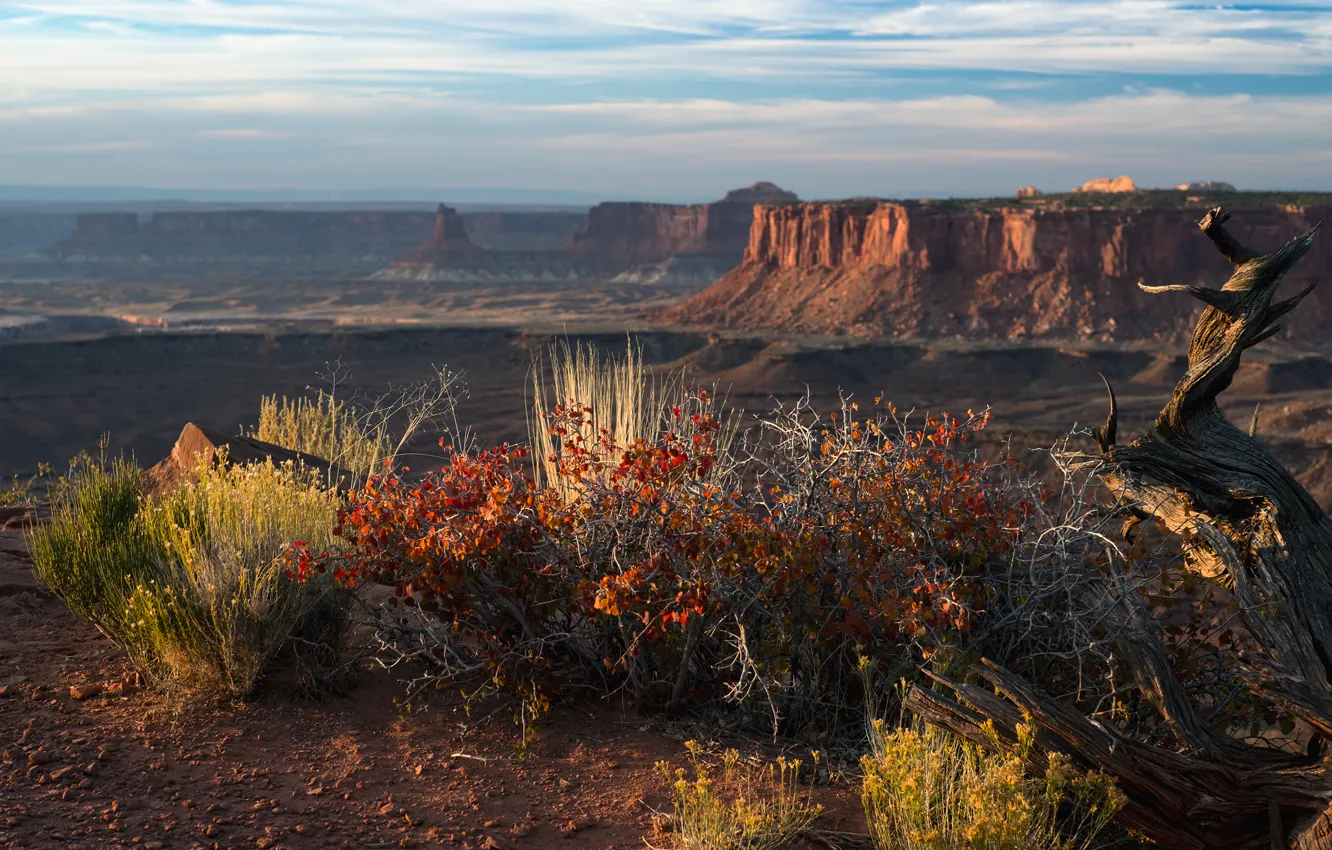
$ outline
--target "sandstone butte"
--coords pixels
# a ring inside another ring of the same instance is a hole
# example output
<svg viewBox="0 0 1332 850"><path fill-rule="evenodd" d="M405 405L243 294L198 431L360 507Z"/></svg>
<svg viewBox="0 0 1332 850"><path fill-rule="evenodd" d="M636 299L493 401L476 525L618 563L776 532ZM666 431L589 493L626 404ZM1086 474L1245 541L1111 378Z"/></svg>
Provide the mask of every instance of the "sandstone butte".
<svg viewBox="0 0 1332 850"><path fill-rule="evenodd" d="M1129 176L1120 176L1115 178L1096 178L1088 181L1073 192L1116 193L1132 192L1137 191L1135 181Z"/></svg>
<svg viewBox="0 0 1332 850"><path fill-rule="evenodd" d="M1220 285L1231 270L1195 225L1202 209L1072 210L989 209L870 201L757 206L742 264L685 303L654 316L670 324L881 338L928 338L1106 340L1176 340L1186 335L1199 302L1182 293L1147 295L1136 283ZM1235 209L1230 230L1246 244L1269 250L1321 220L1332 220L1332 207ZM1332 339L1332 290L1317 290L1287 322L1289 333L1300 339ZM1323 238L1283 285L1283 293L1332 275L1332 239Z"/></svg>
<svg viewBox="0 0 1332 850"><path fill-rule="evenodd" d="M455 209L441 203L437 209L433 230L430 237L402 261L408 264L434 264L483 265L488 259L486 252L473 244L464 225L463 219Z"/></svg>

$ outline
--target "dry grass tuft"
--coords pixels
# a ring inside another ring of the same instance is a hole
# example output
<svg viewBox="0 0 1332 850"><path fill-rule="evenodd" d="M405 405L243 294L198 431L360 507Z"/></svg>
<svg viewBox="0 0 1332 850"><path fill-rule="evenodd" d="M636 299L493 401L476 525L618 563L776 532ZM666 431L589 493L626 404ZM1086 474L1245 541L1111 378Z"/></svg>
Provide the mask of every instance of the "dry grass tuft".
<svg viewBox="0 0 1332 850"><path fill-rule="evenodd" d="M322 458L363 478L380 471L384 461L392 457L393 449L386 422L381 419L375 422L329 392L320 391L317 396L289 399L285 396L264 396L261 400L259 426L250 435L263 441Z"/></svg>
<svg viewBox="0 0 1332 850"><path fill-rule="evenodd" d="M541 364L535 362L532 373L533 400L529 430L532 449L533 481L540 487L558 487L568 500L578 497L577 488L558 472L558 459L572 440L595 454L595 462L613 469L621 452L641 444L651 445L680 424L672 413L688 406L695 393L685 385L683 373L659 376L653 374L643 360L642 348L630 340L622 357L602 354L596 347L581 342L574 347L564 342L550 346L551 384L545 385ZM740 411L729 411L717 436L718 452L726 455L737 434ZM552 434L550 423L564 419L566 411L577 408L584 414L576 424L576 432L562 436Z"/></svg>
<svg viewBox="0 0 1332 850"><path fill-rule="evenodd" d="M562 341L550 347L551 386L545 385L539 363L533 369L534 417L529 426L533 452L534 478L538 486L562 486L556 460L562 449L559 439L550 433L546 423L566 406L576 403L587 407L588 415L582 425L582 437L588 446L598 446L601 433L612 435L617 446L630 446L656 437L672 383L660 386L643 363L641 347L628 343L624 358L604 357L595 347L579 342L575 348Z"/></svg>

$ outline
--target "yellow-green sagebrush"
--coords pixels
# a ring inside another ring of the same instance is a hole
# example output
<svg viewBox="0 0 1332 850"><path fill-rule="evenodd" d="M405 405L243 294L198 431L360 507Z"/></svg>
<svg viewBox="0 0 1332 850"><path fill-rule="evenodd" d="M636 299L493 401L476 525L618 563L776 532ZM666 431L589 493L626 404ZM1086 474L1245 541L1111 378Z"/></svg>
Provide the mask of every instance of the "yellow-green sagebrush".
<svg viewBox="0 0 1332 850"><path fill-rule="evenodd" d="M675 808L670 823L672 847L676 850L773 850L784 845L811 825L822 811L799 786L800 761L782 758L766 765L751 765L742 760L736 749L726 750L717 773L706 764L701 746L690 740L686 744L695 774L691 781L683 768L673 770L664 762L657 765L671 790Z"/></svg>
<svg viewBox="0 0 1332 850"><path fill-rule="evenodd" d="M873 752L862 759L864 777L862 800L874 845L881 850L1087 850L1125 802L1112 779L1102 773L1079 773L1062 754L1050 753L1044 775L1029 776L1024 767L1033 747L1034 728L1020 724L1016 746L1003 746L991 725L992 747L983 748L936 728L919 725L889 731L880 720L873 725Z"/></svg>
<svg viewBox="0 0 1332 850"><path fill-rule="evenodd" d="M330 546L337 508L336 496L302 470L269 464L238 466L209 462L200 465L197 479L166 495L145 496L141 472L134 464L120 459L107 464L85 456L73 464L63 496L54 504L51 523L32 532L31 547L39 578L77 614L91 622L127 652L134 664L157 680L217 696L237 698L250 694L275 658L286 650L307 674L333 663L347 622L345 594L326 578L300 584L285 577L281 556L297 538L319 548Z"/></svg>

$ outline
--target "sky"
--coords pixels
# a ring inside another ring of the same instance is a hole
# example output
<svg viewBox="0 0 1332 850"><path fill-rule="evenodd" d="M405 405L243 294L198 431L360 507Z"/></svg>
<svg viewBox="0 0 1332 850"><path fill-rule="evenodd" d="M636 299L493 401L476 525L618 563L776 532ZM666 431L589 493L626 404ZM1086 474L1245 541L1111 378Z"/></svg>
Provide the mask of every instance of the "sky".
<svg viewBox="0 0 1332 850"><path fill-rule="evenodd" d="M301 189L397 193L447 187L575 191L601 197L707 201L734 186L770 179L808 198L1007 195L1023 184L1059 192L1094 177L1126 174L1148 187L1215 178L1246 188L1332 189L1332 1L1220 4L1163 0L882 2L878 0L47 0L0 0L0 184L134 186L266 192Z"/></svg>

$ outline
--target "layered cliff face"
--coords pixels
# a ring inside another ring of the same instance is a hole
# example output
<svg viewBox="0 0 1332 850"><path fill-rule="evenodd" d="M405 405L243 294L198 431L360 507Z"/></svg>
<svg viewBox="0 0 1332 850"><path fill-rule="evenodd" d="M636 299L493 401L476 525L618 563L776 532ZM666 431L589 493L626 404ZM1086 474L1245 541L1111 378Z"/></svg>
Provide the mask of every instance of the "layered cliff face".
<svg viewBox="0 0 1332 850"><path fill-rule="evenodd" d="M498 242L523 246L516 249L485 249L470 235L480 228L463 228L462 219L450 208L441 206L432 236L410 254L373 275L376 279L435 281L489 280L518 282L589 279L649 283L711 283L740 262L744 252L754 208L752 204L722 204L686 206L633 202L600 204L587 214L585 226L556 248L535 248L515 238Z"/></svg>
<svg viewBox="0 0 1332 850"><path fill-rule="evenodd" d="M468 212L461 215L470 240L474 245L489 251L555 251L566 247L576 234L586 226L588 216L586 212L541 211L537 212Z"/></svg>
<svg viewBox="0 0 1332 850"><path fill-rule="evenodd" d="M694 255L714 258L727 269L739 263L744 253L753 216L754 203L720 202L711 204L681 205L629 202L607 202L594 207L589 213L586 229L574 237L568 247L569 252L597 258L608 265L625 267L661 263L676 257Z"/></svg>
<svg viewBox="0 0 1332 850"><path fill-rule="evenodd" d="M143 221L135 213L98 213L79 216L73 233L49 251L53 257L70 262L129 262L169 266L194 264L273 264L287 270L300 268L359 273L377 269L376 279L533 281L586 279L707 285L738 264L747 245L755 202L793 202L796 196L770 183L760 183L730 192L722 201L710 204L605 203L586 213L567 210L460 211L443 205L435 212L247 210L160 212Z"/></svg>
<svg viewBox="0 0 1332 850"><path fill-rule="evenodd" d="M434 243L438 213L389 211L312 212L271 210L243 211L161 212L142 222L136 213L97 213L80 215L44 245L58 258L72 261L233 262L363 263L376 267ZM562 248L586 221L586 213L559 211L508 211L459 214L453 210L453 229L479 249L501 251L541 251ZM4 249L5 223L0 219L0 249Z"/></svg>
<svg viewBox="0 0 1332 850"><path fill-rule="evenodd" d="M78 216L75 232L53 249L54 256L68 260L147 260L157 262L324 262L381 263L412 250L431 232L434 217L427 213L378 211L346 212L253 211L159 212L142 224L135 213L97 213Z"/></svg>
<svg viewBox="0 0 1332 850"><path fill-rule="evenodd" d="M1220 285L1231 269L1195 225L1202 210L1035 210L949 209L881 202L765 206L757 207L743 263L699 295L660 317L679 324L772 329L807 333L897 338L1092 339L1118 340L1178 338L1187 332L1198 303L1184 295L1146 295L1136 282ZM1229 226L1240 240L1266 250L1332 216L1331 208L1236 210ZM1289 322L1292 335L1307 338L1332 336L1332 308L1315 293ZM1284 285L1289 288L1332 275L1332 246L1322 239Z"/></svg>
<svg viewBox="0 0 1332 850"><path fill-rule="evenodd" d="M574 236L567 249L571 253L594 258L611 267L625 269L673 262L715 267L721 273L739 264L747 247L756 204L798 201L795 195L771 183L761 182L744 188L730 191L721 201L707 204L683 205L634 202L609 202L598 205L589 212L586 228Z"/></svg>
<svg viewBox="0 0 1332 850"><path fill-rule="evenodd" d="M74 231L76 224L75 215L56 213L16 213L0 213L0 256L24 256L38 253L49 249L61 240L66 238Z"/></svg>

